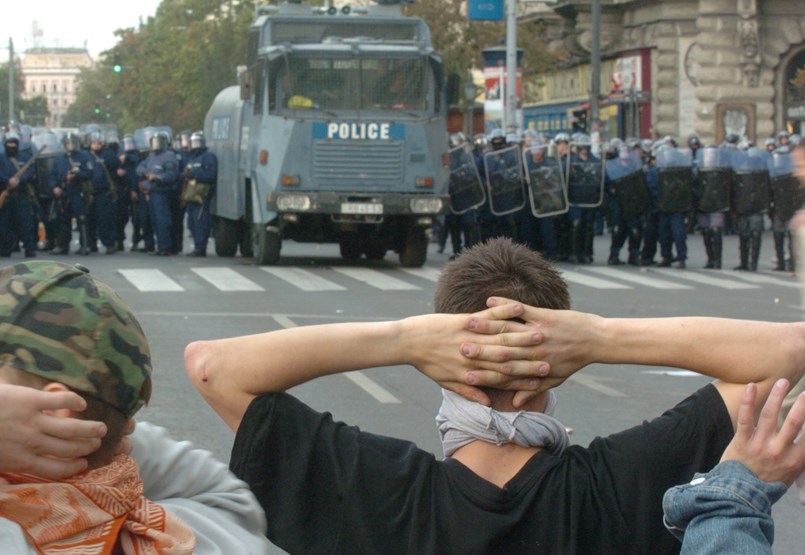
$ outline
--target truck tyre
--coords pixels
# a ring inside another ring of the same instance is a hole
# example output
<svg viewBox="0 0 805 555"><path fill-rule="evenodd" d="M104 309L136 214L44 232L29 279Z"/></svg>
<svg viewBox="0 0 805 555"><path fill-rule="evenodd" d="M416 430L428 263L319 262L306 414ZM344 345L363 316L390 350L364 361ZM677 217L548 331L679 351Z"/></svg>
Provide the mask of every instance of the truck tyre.
<svg viewBox="0 0 805 555"><path fill-rule="evenodd" d="M340 240L339 245L341 257L345 260L352 261L360 259L362 252L361 240L355 238L350 239L344 239Z"/></svg>
<svg viewBox="0 0 805 555"><path fill-rule="evenodd" d="M240 252L242 257L253 257L252 226L244 222L240 228Z"/></svg>
<svg viewBox="0 0 805 555"><path fill-rule="evenodd" d="M428 239L424 228L414 227L408 230L404 245L399 255L400 263L403 267L420 267L424 265L427 257Z"/></svg>
<svg viewBox="0 0 805 555"><path fill-rule="evenodd" d="M237 253L240 230L240 226L239 222L218 216L215 231L215 248L216 254L220 257L233 257Z"/></svg>
<svg viewBox="0 0 805 555"><path fill-rule="evenodd" d="M259 265L275 265L279 260L282 241L279 230L274 227L268 227L264 224L254 224L252 227L252 241L253 255L255 262Z"/></svg>
<svg viewBox="0 0 805 555"><path fill-rule="evenodd" d="M363 251L366 256L367 260L381 260L385 257L387 250L386 246L382 243L378 241L367 240L363 246Z"/></svg>

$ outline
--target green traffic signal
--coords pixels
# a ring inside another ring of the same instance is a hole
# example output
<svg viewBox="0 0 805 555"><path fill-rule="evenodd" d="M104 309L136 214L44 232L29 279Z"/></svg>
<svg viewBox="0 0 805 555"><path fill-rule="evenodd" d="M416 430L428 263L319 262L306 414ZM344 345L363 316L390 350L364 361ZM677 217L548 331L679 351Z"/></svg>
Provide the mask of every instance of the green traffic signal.
<svg viewBox="0 0 805 555"><path fill-rule="evenodd" d="M98 105L96 105L94 110L95 114L100 114L100 106Z"/></svg>
<svg viewBox="0 0 805 555"><path fill-rule="evenodd" d="M116 73L121 73L122 69L122 67L119 54L114 54L114 58L113 71Z"/></svg>
<svg viewBox="0 0 805 555"><path fill-rule="evenodd" d="M117 64L113 66L113 71L116 73L120 73L122 69L121 65Z"/></svg>

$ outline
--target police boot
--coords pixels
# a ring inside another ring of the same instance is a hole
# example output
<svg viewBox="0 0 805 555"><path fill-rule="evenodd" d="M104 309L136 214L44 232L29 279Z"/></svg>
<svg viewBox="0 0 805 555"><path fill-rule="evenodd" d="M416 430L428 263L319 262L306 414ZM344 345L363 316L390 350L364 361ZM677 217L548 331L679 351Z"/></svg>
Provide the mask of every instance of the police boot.
<svg viewBox="0 0 805 555"><path fill-rule="evenodd" d="M579 264L583 262L583 239L580 221L576 221L571 224L569 243L570 252L567 261L569 264Z"/></svg>
<svg viewBox="0 0 805 555"><path fill-rule="evenodd" d="M702 230L703 240L707 256L707 262L704 268L707 269L713 269L715 264L714 257L714 234L710 228L706 228Z"/></svg>
<svg viewBox="0 0 805 555"><path fill-rule="evenodd" d="M722 265L722 247L723 243L722 238L722 231L718 228L709 228L712 235L713 269L721 269Z"/></svg>
<svg viewBox="0 0 805 555"><path fill-rule="evenodd" d="M758 267L758 262L761 244L761 233L756 231L752 232L750 240L751 253L749 265L749 270L755 272L757 271Z"/></svg>
<svg viewBox="0 0 805 555"><path fill-rule="evenodd" d="M740 264L732 269L739 271L745 271L749 270L748 261L749 251L748 253L749 245L749 237L740 234L739 238Z"/></svg>
<svg viewBox="0 0 805 555"><path fill-rule="evenodd" d="M785 254L785 232L774 232L773 235L775 249L777 261L774 271L786 271Z"/></svg>
<svg viewBox="0 0 805 555"><path fill-rule="evenodd" d="M594 261L593 254L593 248L595 233L593 222L591 221L586 223L583 229L583 249L581 255L583 259L583 263L589 264Z"/></svg>

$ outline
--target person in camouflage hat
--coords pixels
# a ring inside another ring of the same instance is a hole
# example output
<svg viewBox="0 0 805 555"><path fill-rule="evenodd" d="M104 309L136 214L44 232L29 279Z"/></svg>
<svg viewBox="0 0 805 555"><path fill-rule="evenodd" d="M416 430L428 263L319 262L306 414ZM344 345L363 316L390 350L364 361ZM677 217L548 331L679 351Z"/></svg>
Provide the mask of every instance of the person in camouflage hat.
<svg viewBox="0 0 805 555"><path fill-rule="evenodd" d="M110 287L89 275L89 270L79 265L70 265L48 261L31 261L0 269L0 364L59 383L104 402L119 410L128 419L150 399L152 385L150 351L142 328L128 307Z"/></svg>

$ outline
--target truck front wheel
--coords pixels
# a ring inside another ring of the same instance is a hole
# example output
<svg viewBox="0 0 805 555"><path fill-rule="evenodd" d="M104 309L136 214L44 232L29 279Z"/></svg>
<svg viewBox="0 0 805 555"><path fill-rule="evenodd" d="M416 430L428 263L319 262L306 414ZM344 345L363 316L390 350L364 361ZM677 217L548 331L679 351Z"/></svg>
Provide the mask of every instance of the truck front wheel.
<svg viewBox="0 0 805 555"><path fill-rule="evenodd" d="M233 257L237 252L240 233L240 222L222 217L218 217L216 223L214 236L215 242L215 250L217 255L221 257Z"/></svg>
<svg viewBox="0 0 805 555"><path fill-rule="evenodd" d="M427 258L428 238L424 228L418 227L412 227L407 232L405 242L402 249L399 254L400 264L404 267L419 267L423 266Z"/></svg>
<svg viewBox="0 0 805 555"><path fill-rule="evenodd" d="M252 229L252 242L253 256L257 265L274 265L279 261L282 242L279 229L275 227L262 224L253 224Z"/></svg>

